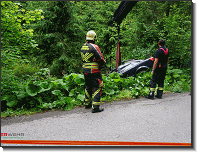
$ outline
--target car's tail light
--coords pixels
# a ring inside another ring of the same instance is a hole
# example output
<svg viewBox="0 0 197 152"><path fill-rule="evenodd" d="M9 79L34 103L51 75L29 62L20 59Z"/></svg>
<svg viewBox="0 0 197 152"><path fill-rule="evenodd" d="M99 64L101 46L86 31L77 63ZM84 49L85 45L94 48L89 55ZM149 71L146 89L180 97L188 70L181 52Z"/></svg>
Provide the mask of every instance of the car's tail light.
<svg viewBox="0 0 197 152"><path fill-rule="evenodd" d="M156 60L152 57L148 58L152 61Z"/></svg>

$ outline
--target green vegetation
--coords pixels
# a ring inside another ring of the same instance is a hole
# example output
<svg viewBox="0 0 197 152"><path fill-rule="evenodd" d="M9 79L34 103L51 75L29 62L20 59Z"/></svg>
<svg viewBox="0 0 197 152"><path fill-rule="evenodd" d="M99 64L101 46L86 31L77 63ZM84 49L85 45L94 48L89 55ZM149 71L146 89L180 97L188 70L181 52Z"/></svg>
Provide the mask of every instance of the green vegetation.
<svg viewBox="0 0 197 152"><path fill-rule="evenodd" d="M121 1L1 1L1 100L1 117L22 115L56 109L69 110L76 106L83 106L84 94L84 79L81 68L82 63L79 49L85 42L85 36L88 30L95 30L98 36L98 40L97 44L100 48L107 63L106 69L102 70L104 84L103 91L102 102L124 99L138 98L146 95L149 91L149 84L151 77L151 73L140 74L135 78L131 77L127 79L121 78L119 74L113 73L108 76L104 73L109 70L110 66L115 67L115 61L117 42L117 35L116 24L112 27L108 24ZM166 75L165 86L165 92L179 92L190 91L191 85L191 68L189 61L191 62L191 1L139 1L133 9L123 21L121 25L120 38L120 43L122 55L122 60L133 59L131 58L144 59L155 53L158 39L162 38L166 39L166 46L170 52L170 65Z"/></svg>
<svg viewBox="0 0 197 152"><path fill-rule="evenodd" d="M77 74L73 73L68 75L65 75L62 79L58 79L54 77L48 76L48 69L40 69L43 71L37 73L31 77L30 81L24 85L20 85L13 83L13 90L17 88L18 91L12 91L12 94L2 96L2 111L4 111L3 115L17 115L15 112L19 110L28 111L28 109L32 109L29 111L43 111L55 109L67 110L71 110L75 106L83 106L84 96L85 98L84 87L84 76L81 74ZM103 102L124 99L138 98L144 96L148 94L150 87L151 72L147 72L144 74L138 74L136 78L130 77L127 79L119 77L121 76L117 73L112 73L108 75L110 76L103 75L104 86L103 89L103 95L101 101ZM178 69L168 70L165 82L165 92L180 92L189 91L191 86L191 77L185 73L189 71L187 71ZM5 90L8 88L4 88L1 90Z"/></svg>

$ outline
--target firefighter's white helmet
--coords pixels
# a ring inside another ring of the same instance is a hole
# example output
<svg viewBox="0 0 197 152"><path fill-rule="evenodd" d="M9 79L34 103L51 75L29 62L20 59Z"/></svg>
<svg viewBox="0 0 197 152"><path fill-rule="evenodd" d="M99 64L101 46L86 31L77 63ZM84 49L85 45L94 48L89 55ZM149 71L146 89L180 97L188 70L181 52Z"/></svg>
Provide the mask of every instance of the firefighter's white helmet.
<svg viewBox="0 0 197 152"><path fill-rule="evenodd" d="M95 40L97 37L96 33L92 30L88 31L86 36L86 40L90 40L95 41Z"/></svg>

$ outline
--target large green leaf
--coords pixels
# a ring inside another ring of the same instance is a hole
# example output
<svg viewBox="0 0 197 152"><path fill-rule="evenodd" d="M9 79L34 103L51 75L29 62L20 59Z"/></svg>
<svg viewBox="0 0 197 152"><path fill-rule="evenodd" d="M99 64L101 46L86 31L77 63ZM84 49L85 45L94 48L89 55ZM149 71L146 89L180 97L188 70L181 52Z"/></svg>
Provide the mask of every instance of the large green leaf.
<svg viewBox="0 0 197 152"><path fill-rule="evenodd" d="M72 103L73 99L70 97L65 97L64 99L66 102L67 103L65 108L63 109L65 110L69 110L73 109L73 101Z"/></svg>
<svg viewBox="0 0 197 152"><path fill-rule="evenodd" d="M43 89L48 90L52 87L52 85L45 81L46 82L41 82L40 85Z"/></svg>
<svg viewBox="0 0 197 152"><path fill-rule="evenodd" d="M28 94L24 91L13 91L16 95L18 99L21 99L27 96Z"/></svg>
<svg viewBox="0 0 197 152"><path fill-rule="evenodd" d="M62 88L68 91L69 89L68 85L65 83L63 83L62 86Z"/></svg>
<svg viewBox="0 0 197 152"><path fill-rule="evenodd" d="M75 89L72 89L69 94L69 96L74 96L75 94Z"/></svg>
<svg viewBox="0 0 197 152"><path fill-rule="evenodd" d="M26 87L26 91L28 95L32 96L36 96L38 92L42 89L41 87L36 85L32 83L29 83Z"/></svg>
<svg viewBox="0 0 197 152"><path fill-rule="evenodd" d="M9 95L7 99L7 106L12 107L16 106L18 102L18 100L16 100L16 96L12 95Z"/></svg>
<svg viewBox="0 0 197 152"><path fill-rule="evenodd" d="M79 86L80 84L80 86L85 84L84 80L84 76L80 75L78 75L74 80Z"/></svg>
<svg viewBox="0 0 197 152"><path fill-rule="evenodd" d="M114 82L118 82L122 80L120 79L113 79Z"/></svg>
<svg viewBox="0 0 197 152"><path fill-rule="evenodd" d="M8 95L4 95L2 96L1 97L1 102L3 100L7 100L8 99Z"/></svg>
<svg viewBox="0 0 197 152"><path fill-rule="evenodd" d="M174 74L173 77L176 78L180 77L180 75L178 74Z"/></svg>
<svg viewBox="0 0 197 152"><path fill-rule="evenodd" d="M17 100L15 100L7 102L7 106L11 107L15 107L13 106L17 105L18 101L17 103Z"/></svg>
<svg viewBox="0 0 197 152"><path fill-rule="evenodd" d="M72 80L77 79L75 78L79 75L75 73L72 73L68 76L72 76Z"/></svg>
<svg viewBox="0 0 197 152"><path fill-rule="evenodd" d="M113 90L109 90L105 92L107 93L105 94L111 95L115 93L115 91Z"/></svg>
<svg viewBox="0 0 197 152"><path fill-rule="evenodd" d="M52 94L57 95L59 95L61 91L59 90L54 90L53 89Z"/></svg>
<svg viewBox="0 0 197 152"><path fill-rule="evenodd" d="M38 93L41 93L47 91L51 89L53 85L52 83L50 84L47 82L41 82L39 85L41 88Z"/></svg>
<svg viewBox="0 0 197 152"><path fill-rule="evenodd" d="M78 99L82 101L84 101L85 97L84 95L80 94L77 96L77 100Z"/></svg>

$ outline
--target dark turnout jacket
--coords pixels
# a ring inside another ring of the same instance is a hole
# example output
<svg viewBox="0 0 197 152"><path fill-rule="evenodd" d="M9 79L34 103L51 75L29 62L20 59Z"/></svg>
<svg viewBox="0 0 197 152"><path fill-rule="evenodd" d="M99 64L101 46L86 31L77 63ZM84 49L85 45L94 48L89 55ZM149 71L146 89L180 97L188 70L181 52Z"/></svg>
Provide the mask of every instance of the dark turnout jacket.
<svg viewBox="0 0 197 152"><path fill-rule="evenodd" d="M104 59L102 54L98 46L92 43L86 43L82 46L81 51L81 55L83 63L83 72L86 73L95 73L100 72L98 73L102 72L100 71L106 62Z"/></svg>
<svg viewBox="0 0 197 152"><path fill-rule="evenodd" d="M155 58L159 58L158 64L155 70L162 69L167 69L167 61L169 56L169 52L168 49L163 46L164 47L161 47L157 50L155 54Z"/></svg>

